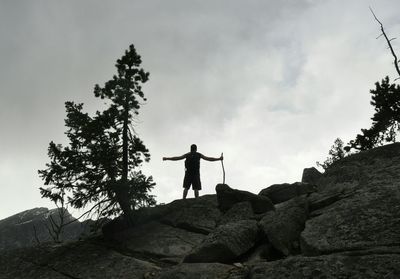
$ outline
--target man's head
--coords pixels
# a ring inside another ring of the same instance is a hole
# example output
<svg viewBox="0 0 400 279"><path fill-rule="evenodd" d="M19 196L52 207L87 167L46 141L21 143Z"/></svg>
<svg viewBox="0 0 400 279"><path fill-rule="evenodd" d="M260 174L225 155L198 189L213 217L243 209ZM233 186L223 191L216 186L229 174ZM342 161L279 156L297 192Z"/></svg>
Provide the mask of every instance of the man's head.
<svg viewBox="0 0 400 279"><path fill-rule="evenodd" d="M197 151L197 147L196 144L192 144L190 150L191 148L191 152L196 152Z"/></svg>

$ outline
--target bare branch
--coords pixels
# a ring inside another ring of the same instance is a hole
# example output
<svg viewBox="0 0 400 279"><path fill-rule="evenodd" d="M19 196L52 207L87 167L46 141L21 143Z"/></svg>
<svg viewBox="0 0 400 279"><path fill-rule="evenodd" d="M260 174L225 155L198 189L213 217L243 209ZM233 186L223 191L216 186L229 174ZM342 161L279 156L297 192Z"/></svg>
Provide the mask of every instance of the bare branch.
<svg viewBox="0 0 400 279"><path fill-rule="evenodd" d="M111 199L105 199L101 200L101 201L97 203L88 210L81 215L77 218L71 221L66 223L65 226L75 222L77 221L86 215L90 214L92 211L94 209L99 206L103 203L106 202L111 201Z"/></svg>
<svg viewBox="0 0 400 279"><path fill-rule="evenodd" d="M399 76L400 76L400 70L398 62L398 57L397 59L396 53L395 53L391 43L391 42L390 38L389 40L386 34L382 23L376 16L371 7L369 7L370 10L375 19L380 25L381 31L386 40L393 57L394 57L394 62L395 68Z"/></svg>

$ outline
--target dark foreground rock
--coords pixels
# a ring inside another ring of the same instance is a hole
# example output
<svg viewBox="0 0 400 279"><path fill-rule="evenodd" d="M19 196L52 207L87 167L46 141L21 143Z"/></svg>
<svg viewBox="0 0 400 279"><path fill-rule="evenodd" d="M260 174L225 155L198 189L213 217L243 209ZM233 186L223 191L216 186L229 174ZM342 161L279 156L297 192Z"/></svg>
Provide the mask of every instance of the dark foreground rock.
<svg viewBox="0 0 400 279"><path fill-rule="evenodd" d="M247 275L248 271L245 269L238 268L234 266L217 263L183 263L185 264L180 264L171 268L165 269L160 272L156 276L148 278L161 279L245 279Z"/></svg>
<svg viewBox="0 0 400 279"><path fill-rule="evenodd" d="M230 188L227 184L218 184L216 187L219 209L223 212L225 212L231 208L235 204L241 202L249 202L251 205L254 213L263 213L274 209L274 207L270 200L266 197L253 194L249 192Z"/></svg>
<svg viewBox="0 0 400 279"><path fill-rule="evenodd" d="M110 278L119 278L142 279L145 274L153 273L161 269L154 264L127 256L103 246L95 244L83 242L79 242L68 245L60 246L42 246L39 248L32 248L21 251L16 251L0 256L0 278L26 278L49 279L58 278L62 279L67 278L91 278L95 279Z"/></svg>
<svg viewBox="0 0 400 279"><path fill-rule="evenodd" d="M371 255L359 256L337 255L330 255L315 257L291 257L287 259L278 261L262 263L252 266L249 278L254 279L274 278L275 279L293 279L310 278L314 279L331 278L375 279L382 278L389 278L391 279L400 278L400 254L375 254Z"/></svg>

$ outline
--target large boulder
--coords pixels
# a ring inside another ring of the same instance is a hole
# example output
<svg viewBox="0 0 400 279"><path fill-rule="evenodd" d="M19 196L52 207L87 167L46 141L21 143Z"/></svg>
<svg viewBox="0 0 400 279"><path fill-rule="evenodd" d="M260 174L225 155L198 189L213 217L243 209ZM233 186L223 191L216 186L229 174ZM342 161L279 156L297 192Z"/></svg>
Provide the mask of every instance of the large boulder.
<svg viewBox="0 0 400 279"><path fill-rule="evenodd" d="M115 235L114 240L118 241L123 247L124 249L133 253L137 253L147 255L151 255L158 258L170 258L183 257L202 242L205 237L205 235L184 230L157 222L151 222L146 224L123 231Z"/></svg>
<svg viewBox="0 0 400 279"><path fill-rule="evenodd" d="M256 221L247 220L243 220L235 223L230 223L220 226L213 232L206 237L203 242L184 258L184 262L188 262L192 263L197 262L213 262L228 263L233 261L251 249L255 244L259 236L259 229Z"/></svg>
<svg viewBox="0 0 400 279"><path fill-rule="evenodd" d="M223 212L228 211L234 204L245 201L250 202L254 213L258 214L259 213L263 213L274 209L274 207L270 200L267 197L263 196L256 195L252 193L245 191L230 188L227 184L218 184L216 187L217 196L219 209Z"/></svg>
<svg viewBox="0 0 400 279"><path fill-rule="evenodd" d="M288 256L290 254L295 254L299 253L299 240L300 234L303 230L308 216L308 200L304 197L299 197L281 204L276 209L276 211L269 212L263 217L259 223L262 230L276 250L281 252L284 256Z"/></svg>
<svg viewBox="0 0 400 279"><path fill-rule="evenodd" d="M271 200L273 204L277 204L291 199L303 195L309 195L317 190L316 186L311 184L305 183L298 182L291 184L286 183L280 184L275 184L268 187L260 191L259 195L267 197Z"/></svg>
<svg viewBox="0 0 400 279"><path fill-rule="evenodd" d="M312 168L305 168L303 171L301 183L307 183L313 185L318 185L319 181L322 177L322 173L318 171L315 167L310 167Z"/></svg>

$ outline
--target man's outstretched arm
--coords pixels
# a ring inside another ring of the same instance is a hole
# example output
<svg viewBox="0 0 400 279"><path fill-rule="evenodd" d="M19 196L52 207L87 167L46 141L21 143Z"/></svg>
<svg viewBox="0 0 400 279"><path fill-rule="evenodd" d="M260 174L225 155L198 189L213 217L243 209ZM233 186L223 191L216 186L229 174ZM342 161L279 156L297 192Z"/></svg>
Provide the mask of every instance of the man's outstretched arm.
<svg viewBox="0 0 400 279"><path fill-rule="evenodd" d="M181 156L171 157L163 157L163 161L167 160L176 161L185 159L187 154L185 154Z"/></svg>
<svg viewBox="0 0 400 279"><path fill-rule="evenodd" d="M201 154L201 158L208 161L217 161L221 160L221 161L223 160L223 156L222 155L218 158L210 157L204 156L206 155Z"/></svg>

